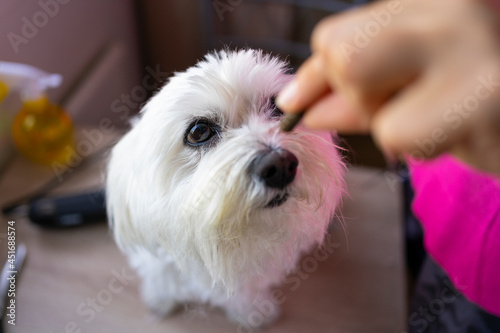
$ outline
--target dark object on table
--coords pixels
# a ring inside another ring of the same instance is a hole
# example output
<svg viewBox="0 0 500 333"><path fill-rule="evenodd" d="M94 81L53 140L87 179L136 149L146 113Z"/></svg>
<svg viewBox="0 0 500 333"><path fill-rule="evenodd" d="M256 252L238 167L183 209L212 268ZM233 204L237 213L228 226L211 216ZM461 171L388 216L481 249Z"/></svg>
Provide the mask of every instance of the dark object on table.
<svg viewBox="0 0 500 333"><path fill-rule="evenodd" d="M104 189L99 191L69 196L59 197L52 197L42 198L30 201L28 211L29 219L34 223L44 227L53 227L60 228L77 226L95 222L103 221L106 217L105 196Z"/></svg>

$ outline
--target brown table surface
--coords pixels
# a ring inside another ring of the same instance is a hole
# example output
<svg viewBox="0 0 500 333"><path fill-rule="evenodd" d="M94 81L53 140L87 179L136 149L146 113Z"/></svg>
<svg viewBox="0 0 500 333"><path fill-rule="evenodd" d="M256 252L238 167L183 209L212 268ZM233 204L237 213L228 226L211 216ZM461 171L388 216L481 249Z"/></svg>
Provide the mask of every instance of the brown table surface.
<svg viewBox="0 0 500 333"><path fill-rule="evenodd" d="M152 317L141 301L138 292L139 280L113 242L105 223L64 230L43 229L30 223L26 217L0 217L0 243L2 264L6 256L7 221L15 220L16 243L26 243L28 254L24 269L16 284L16 326L4 322L7 332L31 333L174 332L249 332L226 320L221 311L203 306L190 305L172 316L161 320ZM280 287L284 294L283 315L274 325L260 332L368 332L399 333L404 331L407 321L407 308L404 263L403 233L401 219L401 192L388 173L379 170L353 167L348 170L347 180L349 196L345 197L342 209L347 237L337 222L330 231L335 250L325 261L303 261L304 268L301 272L292 274L294 280ZM32 164L17 155L0 176L0 205L33 190L54 176L53 169ZM51 194L70 193L99 188L102 184L104 165L103 158L95 158L72 174ZM126 274L121 280L116 280L115 275Z"/></svg>

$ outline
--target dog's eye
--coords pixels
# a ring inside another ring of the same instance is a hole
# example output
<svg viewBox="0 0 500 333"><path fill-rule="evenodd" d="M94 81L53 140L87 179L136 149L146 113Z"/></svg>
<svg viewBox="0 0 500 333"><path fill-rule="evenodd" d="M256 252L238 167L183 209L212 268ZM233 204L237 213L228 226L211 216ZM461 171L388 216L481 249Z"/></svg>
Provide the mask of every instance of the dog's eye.
<svg viewBox="0 0 500 333"><path fill-rule="evenodd" d="M270 117L274 119L278 119L282 117L284 115L283 111L282 111L276 106L275 101L275 97L271 97L270 100L270 106L271 110Z"/></svg>
<svg viewBox="0 0 500 333"><path fill-rule="evenodd" d="M198 146L203 144L209 141L213 136L215 134L215 130L207 123L202 121L198 121L191 126L186 136L186 143L187 143L193 146Z"/></svg>

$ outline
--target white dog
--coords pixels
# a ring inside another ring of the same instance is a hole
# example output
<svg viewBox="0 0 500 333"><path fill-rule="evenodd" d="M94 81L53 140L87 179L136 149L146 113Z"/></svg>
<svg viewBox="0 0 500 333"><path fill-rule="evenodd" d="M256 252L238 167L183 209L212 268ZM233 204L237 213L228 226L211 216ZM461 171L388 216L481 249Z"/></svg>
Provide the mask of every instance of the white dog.
<svg viewBox="0 0 500 333"><path fill-rule="evenodd" d="M169 314L180 304L189 302L206 303L223 308L230 319L247 326L258 326L272 322L280 311L271 296L271 287L278 284L294 267L301 253L322 242L343 190L343 165L330 133L310 131L300 127L288 134L279 131L279 120L282 115L274 104L274 98L291 77L286 71L286 64L259 51L243 50L234 52L224 51L206 56L204 60L185 72L176 74L144 107L141 118L133 128L113 149L107 175L107 198L108 212L116 242L142 278L142 297L149 308L161 315ZM265 320L255 323L250 314L263 307Z"/></svg>

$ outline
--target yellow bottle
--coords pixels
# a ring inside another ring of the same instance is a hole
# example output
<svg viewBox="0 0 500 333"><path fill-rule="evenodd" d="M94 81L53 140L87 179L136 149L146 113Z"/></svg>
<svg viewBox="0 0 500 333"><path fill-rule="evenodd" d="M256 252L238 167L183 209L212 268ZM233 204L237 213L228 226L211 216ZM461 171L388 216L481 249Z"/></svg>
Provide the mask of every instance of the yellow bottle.
<svg viewBox="0 0 500 333"><path fill-rule="evenodd" d="M25 101L23 107L18 113L14 119L12 130L12 135L14 143L18 150L32 161L45 164L50 164L54 162L65 164L73 150L73 129L71 120L67 114L58 106L50 102L46 96L44 96L36 100L31 100Z"/></svg>
<svg viewBox="0 0 500 333"><path fill-rule="evenodd" d="M8 88L4 83L0 82L0 104L2 101L6 96L8 92Z"/></svg>
<svg viewBox="0 0 500 333"><path fill-rule="evenodd" d="M63 164L67 164L74 149L73 134L73 126L70 118L63 109L49 100L45 92L46 88L59 86L62 79L59 74L50 74L28 65L5 62L0 62L0 81L10 89L17 91L24 104L15 117L12 124L12 136L15 147L25 156L36 163L50 164L57 162Z"/></svg>

